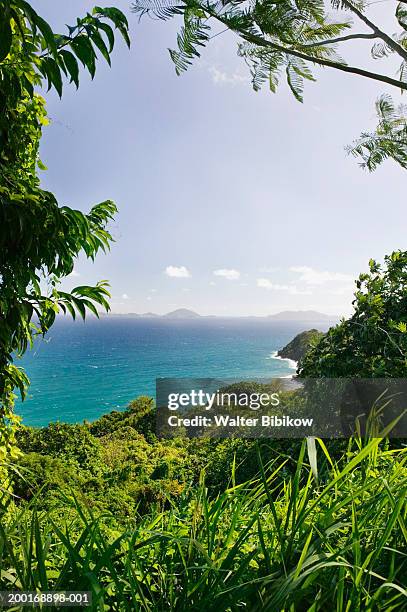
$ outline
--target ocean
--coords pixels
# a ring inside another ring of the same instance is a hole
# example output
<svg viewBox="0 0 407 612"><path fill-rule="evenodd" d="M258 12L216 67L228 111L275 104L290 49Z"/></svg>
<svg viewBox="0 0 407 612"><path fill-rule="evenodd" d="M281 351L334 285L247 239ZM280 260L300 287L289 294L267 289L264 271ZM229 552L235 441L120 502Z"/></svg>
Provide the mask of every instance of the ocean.
<svg viewBox="0 0 407 612"><path fill-rule="evenodd" d="M25 425L43 426L52 421L74 422L90 421L114 409L123 409L133 399L141 395L155 395L155 378L160 377L182 377L250 379L291 376L295 371L295 363L276 357L276 351L284 346L298 333L314 326L325 331L329 325L294 322L279 322L267 319L221 318L208 318L185 320L122 317L89 318L86 322L58 319L45 339L37 339L34 348L15 363L25 369L31 381L27 399L16 403L16 412L22 416Z"/></svg>

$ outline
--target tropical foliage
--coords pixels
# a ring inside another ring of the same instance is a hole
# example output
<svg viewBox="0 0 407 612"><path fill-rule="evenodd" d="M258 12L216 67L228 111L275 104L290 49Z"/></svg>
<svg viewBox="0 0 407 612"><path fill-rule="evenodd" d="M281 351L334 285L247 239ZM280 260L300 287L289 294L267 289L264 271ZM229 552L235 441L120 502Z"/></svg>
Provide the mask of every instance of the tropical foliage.
<svg viewBox="0 0 407 612"><path fill-rule="evenodd" d="M371 133L362 133L360 138L348 149L355 157L362 158L361 166L371 171L375 170L384 160L389 158L394 160L405 169L407 169L407 119L406 108L403 104L396 107L391 97L387 95L383 95L376 103L376 109L379 122L375 132Z"/></svg>
<svg viewBox="0 0 407 612"><path fill-rule="evenodd" d="M60 206L53 194L41 188L37 168L45 169L38 155L42 128L48 123L44 100L36 91L43 87L54 88L61 96L65 80L79 85L80 63L94 76L98 53L109 62L115 39L114 27L129 45L127 19L118 9L97 7L63 34L54 33L48 23L24 0L1 0L0 6L0 332L0 465L9 451L15 454L14 439L13 389L17 386L23 396L28 381L25 375L13 362L30 345L35 334L43 334L50 328L58 311L84 317L87 309L97 315L97 307L108 308L108 292L106 280L93 287L79 286L68 293L59 289L59 282L72 272L76 257L82 252L92 260L99 250L108 248L112 238L106 226L116 211L115 204L109 200L95 205L87 215L67 206Z"/></svg>
<svg viewBox="0 0 407 612"><path fill-rule="evenodd" d="M143 412L148 401L140 398L122 417L125 426L112 438L105 434L96 450L88 434L78 436L78 426L53 427L44 432L29 431L22 442L32 460L25 477L39 480L27 500L10 501L0 524L1 590L91 590L94 609L135 610L259 610L403 610L407 595L403 583L407 569L405 500L407 481L405 450L391 448L383 439L353 439L347 444L330 444L331 451L319 440L318 481L306 459L305 444L299 441L290 450L287 444L247 442L240 439L194 445L190 442L148 442L137 431L137 419L131 424L137 404ZM95 473L93 486L82 480L83 469L103 470L107 460L111 468L111 490L106 500L101 500L107 490L99 492L99 478ZM238 457L252 470L247 481L237 476ZM216 464L223 483L219 489L210 484ZM24 489L20 475L15 477L20 483L15 490L21 494ZM105 417L103 430L107 421L117 422L117 414ZM94 454L93 469L88 462ZM94 425L99 430L103 418ZM53 497L47 491L52 483ZM37 487L43 482L45 493ZM208 463L203 471L204 455Z"/></svg>
<svg viewBox="0 0 407 612"><path fill-rule="evenodd" d="M284 347L278 351L278 356L286 359L290 359L298 362L302 360L311 347L318 343L324 334L316 329L311 329L299 333Z"/></svg>
<svg viewBox="0 0 407 612"><path fill-rule="evenodd" d="M146 15L165 20L182 15L183 23L177 39L177 49L169 51L178 75L185 71L200 54L202 49L211 39L228 30L239 37L238 52L250 69L253 88L257 91L266 82L272 92L276 91L280 81L284 77L295 98L302 103L305 81L315 81L314 67L326 67L395 87L402 92L407 89L407 9L404 1L396 3L395 18L399 28L397 34L389 34L369 17L369 3L359 0L262 0L247 2L240 0L135 0L132 10L141 16ZM394 104L388 95L378 100L377 107L380 121L376 133L363 135L351 150L354 155L363 157L365 167L373 171L385 158L392 158L405 168L406 135L405 126L406 120L404 107L395 110ZM370 56L377 60L394 56L400 63L397 75L393 74L392 64L385 72L367 70L363 65L350 65L343 56L351 41L371 41L370 54L367 47L366 60Z"/></svg>
<svg viewBox="0 0 407 612"><path fill-rule="evenodd" d="M5 590L84 590L92 592L92 609L189 610L286 610L402 610L407 597L405 587L407 530L405 501L407 490L406 450L399 441L368 437L324 442L318 438L313 445L299 440L189 439L185 438L157 439L155 432L155 405L149 397L142 397L132 402L124 412L112 412L91 423L70 425L57 422L41 429L20 427L17 440L23 453L11 470L12 492L3 493L0 527L0 587ZM361 295L366 285L376 296L369 294L364 307L369 312L378 295L388 299L399 283L400 268L406 264L401 253L388 258L385 272L371 261L371 275L362 275L358 282ZM352 350L362 352L369 333L358 337ZM235 392L252 392L252 385L237 384ZM393 358L390 351L384 354L389 368ZM310 352L324 346L325 337ZM341 351L340 338L334 350Z"/></svg>
<svg viewBox="0 0 407 612"><path fill-rule="evenodd" d="M58 204L55 196L41 188L37 170L45 168L38 156L40 135L47 122L44 99L35 91L48 86L61 94L68 80L78 86L81 64L94 77L98 55L109 63L117 31L129 45L127 18L117 9L97 7L62 34L56 34L25 0L0 0L0 466L7 460L8 474L0 474L0 591L90 590L95 610L225 610L314 611L405 610L407 472L403 445L380 438L325 442L190 439L158 440L155 433L155 406L149 397L138 398L124 412L113 412L92 423L74 424L53 423L44 428L14 427L13 390L17 386L23 395L28 380L12 361L26 350L36 334L46 334L59 311L82 316L108 307L106 282L63 292L59 282L72 272L76 257L81 252L92 259L112 241L107 225L117 209L110 200L94 206L88 214ZM139 0L135 10L165 18L183 14L184 22L173 57L178 73L185 69L208 41L213 20L242 37L238 52L250 66L255 89L267 78L274 92L282 71L297 100L302 100L304 80L313 80L312 65L328 66L405 89L406 12L399 3L396 14L402 32L391 38L366 18L364 4L343 0L334 3L334 10L345 9L366 25L369 32L356 33L338 11L338 20L329 19L322 0L285 0L244 3L239 0L203 3L198 0ZM352 317L316 340L301 363L301 374L315 376L404 376L406 371L407 333L407 253L399 251L386 258L384 268L372 260L369 273L359 276ZM353 150L371 170L388 156L405 165L403 109L396 110L389 98L378 103L380 122L377 134L364 134ZM336 55L335 47L351 39L374 39L374 56L399 55L403 61L398 79L349 65ZM234 390L245 393L254 385L239 384Z"/></svg>
<svg viewBox="0 0 407 612"><path fill-rule="evenodd" d="M384 267L372 259L369 263L369 273L361 274L356 282L356 289L353 315L328 331L319 342L309 351L301 362L299 371L301 376L310 377L379 377L407 377L407 251L396 251L385 257Z"/></svg>

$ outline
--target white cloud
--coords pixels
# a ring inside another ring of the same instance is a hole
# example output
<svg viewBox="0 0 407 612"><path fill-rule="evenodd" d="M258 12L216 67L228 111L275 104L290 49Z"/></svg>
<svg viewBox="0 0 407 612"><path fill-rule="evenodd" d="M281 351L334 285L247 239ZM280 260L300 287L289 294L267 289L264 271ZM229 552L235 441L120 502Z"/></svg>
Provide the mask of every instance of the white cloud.
<svg viewBox="0 0 407 612"><path fill-rule="evenodd" d="M289 293L291 295L310 295L313 293L309 289L305 290L300 290L294 285L285 285L274 283L269 279L265 278L258 278L256 282L259 288L263 288L269 290L285 292Z"/></svg>
<svg viewBox="0 0 407 612"><path fill-rule="evenodd" d="M126 300L130 299L128 295L125 293L122 294L122 299Z"/></svg>
<svg viewBox="0 0 407 612"><path fill-rule="evenodd" d="M228 280L238 280L240 277L240 273L238 270L232 269L219 269L212 272L216 276L222 277L227 279Z"/></svg>
<svg viewBox="0 0 407 612"><path fill-rule="evenodd" d="M216 286L216 283L214 281L210 281L209 284L211 286Z"/></svg>
<svg viewBox="0 0 407 612"><path fill-rule="evenodd" d="M188 269L184 266L178 266L180 267L169 265L171 266L167 266L165 270L165 274L170 277L177 278L189 278L191 275Z"/></svg>
<svg viewBox="0 0 407 612"><path fill-rule="evenodd" d="M211 75L213 83L220 85L235 85L245 83L247 83L249 80L248 76L242 75L236 72L229 74L225 72L220 70L214 66L212 66L207 69Z"/></svg>
<svg viewBox="0 0 407 612"><path fill-rule="evenodd" d="M348 282L353 280L353 277L350 275L341 273L324 271L319 271L307 266L294 266L290 268L290 271L300 274L299 281L306 283L308 285L320 285L329 282Z"/></svg>

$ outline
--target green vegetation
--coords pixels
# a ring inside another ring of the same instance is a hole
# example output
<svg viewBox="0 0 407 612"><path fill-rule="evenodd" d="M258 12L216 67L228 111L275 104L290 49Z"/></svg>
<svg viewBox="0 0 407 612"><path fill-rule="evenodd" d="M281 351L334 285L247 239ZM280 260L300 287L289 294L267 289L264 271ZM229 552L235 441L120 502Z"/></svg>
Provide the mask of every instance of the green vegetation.
<svg viewBox="0 0 407 612"><path fill-rule="evenodd" d="M405 377L407 373L407 251L397 251L386 257L384 267L372 260L369 262L370 272L360 275L356 283L357 289L353 303L355 314L329 330L315 347L311 349L301 363L299 372L301 376L310 377L389 377Z"/></svg>
<svg viewBox="0 0 407 612"><path fill-rule="evenodd" d="M132 402L124 412L113 411L93 422L73 425L56 423L40 429L20 427L17 441L23 453L11 471L13 497L8 491L3 493L0 532L0 589L91 590L94 610L237 610L243 607L253 610L402 610L406 602L405 577L407 566L406 449L381 437L308 443L297 440L194 439L180 438L158 440L155 434L155 408L153 400L144 396ZM234 384L235 393L263 392L258 383Z"/></svg>
<svg viewBox="0 0 407 612"><path fill-rule="evenodd" d="M73 589L92 590L94 610L237 610L242 607L251 610L404 610L406 593L403 584L407 568L406 546L407 542L405 495L407 490L406 456L404 451L390 448L384 440L352 440L330 454L321 439L317 480L306 458L305 443L260 444L256 441L231 440L218 442L149 442L131 426L140 423L137 407L145 409L147 398L136 401L122 417L125 431L118 429L114 443L108 425L118 426L118 415L113 413L97 421L94 426L53 426L41 431L24 431L22 445L29 450L24 464L35 470L38 481L31 492L17 473L15 490L28 496L29 502L11 501L3 514L0 529L1 589L54 590ZM238 462L244 460L255 474L245 481ZM212 479L218 467L222 485L214 486ZM111 479L112 486L99 489L103 478ZM41 455L38 451L45 448L50 455ZM100 438L90 434L93 427Z"/></svg>
<svg viewBox="0 0 407 612"><path fill-rule="evenodd" d="M67 293L59 289L59 282L72 272L76 258L81 253L93 260L99 251L108 249L112 238L106 227L117 209L111 200L95 205L87 215L66 206L60 206L53 194L41 188L37 169L45 169L38 156L42 127L47 124L45 100L33 90L48 85L62 95L64 79L79 85L79 62L95 76L97 52L109 62L115 39L113 25L129 45L127 19L115 8L97 8L68 29L68 34L54 33L48 23L24 0L1 0L0 5L0 376L0 469L8 455L13 458L16 454L14 435L16 419L13 413L14 389L18 388L23 396L29 381L21 369L14 365L13 360L24 353L36 334L45 334L54 322L57 312L69 313L74 317L78 312L84 319L87 309L97 315L96 305L109 309L107 282L103 280L94 287L80 286Z"/></svg>
<svg viewBox="0 0 407 612"><path fill-rule="evenodd" d="M41 494L36 501L36 507L46 510L57 505L67 496L73 494L87 506L100 511L112 512L121 524L151 509L154 505L162 508L177 500L188 486L199 482L201 471L205 469L207 485L214 492L220 492L225 487L225 472L230 478L233 470L235 482L240 483L256 476L258 471L255 440L236 440L175 438L159 440L156 435L156 413L153 399L141 396L129 404L124 412L113 411L92 423L77 424L53 423L43 428L20 427L17 436L19 449L25 454L19 458L11 475L13 492L19 499L18 505L31 501L41 489ZM290 445L286 442L280 442L262 456L266 462L276 452L288 452ZM240 392L252 393L252 385L239 385ZM299 446L298 440L291 443L291 451L295 453Z"/></svg>
<svg viewBox="0 0 407 612"><path fill-rule="evenodd" d="M315 329L311 329L300 333L284 347L278 351L278 356L290 359L298 362L303 359L305 355L309 350L312 347L318 343L323 336L323 333Z"/></svg>
<svg viewBox="0 0 407 612"><path fill-rule="evenodd" d="M216 610L323 611L402 610L406 608L407 530L405 447L377 438L352 438L349 442L279 441L180 439L158 440L154 432L155 409L151 398L138 398L123 412L113 412L92 423L72 425L56 423L42 429L16 427L18 420L13 413L14 388L24 394L28 380L12 360L26 351L36 333L46 334L59 310L74 316L108 306L106 282L64 293L58 283L71 272L80 252L92 259L112 241L106 225L117 210L110 200L97 205L87 214L58 204L54 195L41 188L37 170L45 168L37 156L42 129L47 122L44 99L33 90L45 85L62 95L65 79L79 86L80 64L94 77L97 54L110 64L116 29L129 45L127 18L116 8L96 8L62 34L55 33L25 0L0 0L0 521L0 590L91 590L94 610ZM178 72L183 71L210 37L210 25L217 21L240 36L239 52L251 68L255 90L267 79L273 92L283 69L294 96L302 101L304 80L313 80L310 64L325 66L406 89L407 9L399 2L395 13L401 31L393 38L367 19L362 3L335 0L333 9L344 8L370 30L345 34L349 27L345 19L328 20L322 0L304 1L203 3L198 0L147 2L140 0L134 10L164 18L182 14L184 21L177 52L171 52ZM370 273L359 278L354 315L317 339L301 363L301 376L405 376L407 371L407 253L398 251L387 257L385 269L371 261ZM363 134L352 150L371 171L388 156L406 168L405 115L389 98L382 98L377 105L380 124L375 134ZM375 57L400 56L402 63L398 79L349 65L335 55L335 45L354 39L373 39Z"/></svg>
<svg viewBox="0 0 407 612"><path fill-rule="evenodd" d="M72 425L56 423L42 429L21 428L18 434L18 445L25 453L18 463L18 469L13 476L13 491L23 499L29 501L42 489L36 507L49 508L60 502L60 493L67 495L71 492L87 506L100 511L112 511L120 521L133 517L139 512L143 512L154 503L164 502L166 496L177 496L192 477L193 463L188 456L188 447L158 441L154 435L155 419L152 399L140 398L130 404L124 413L114 412L101 418L92 424Z"/></svg>

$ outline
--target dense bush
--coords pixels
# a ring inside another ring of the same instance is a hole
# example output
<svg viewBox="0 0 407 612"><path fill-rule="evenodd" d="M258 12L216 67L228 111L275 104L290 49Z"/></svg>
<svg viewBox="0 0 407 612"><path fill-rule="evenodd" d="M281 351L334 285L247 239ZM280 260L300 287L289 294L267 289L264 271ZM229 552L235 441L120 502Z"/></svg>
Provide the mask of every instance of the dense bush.
<svg viewBox="0 0 407 612"><path fill-rule="evenodd" d="M310 377L403 377L407 377L407 251L396 251L385 257L384 267L371 259L369 266L369 273L361 274L356 284L356 290L353 315L328 331L313 349L309 351L301 362L299 371L301 376Z"/></svg>
<svg viewBox="0 0 407 612"><path fill-rule="evenodd" d="M100 462L101 454L101 445L98 439L93 436L86 425L61 423L51 423L46 427L39 429L27 427L21 428L18 433L18 440L20 449L27 453L35 452L54 457L63 457L64 461L72 464L78 467L90 469L96 469Z"/></svg>
<svg viewBox="0 0 407 612"><path fill-rule="evenodd" d="M39 507L47 509L61 499L61 491L65 496L73 493L87 504L102 510L115 510L118 522L124 521L138 513L147 512L155 504L161 508L180 495L187 484L198 481L200 472L207 462L210 442L179 440L159 441L155 435L155 407L152 398L142 397L132 401L124 412L113 411L92 423L77 424L53 423L43 428L24 427L19 430L18 443L23 455L17 462L11 477L14 490L20 501L29 500L41 489L41 494L37 501ZM191 453L192 445L196 451Z"/></svg>
<svg viewBox="0 0 407 612"><path fill-rule="evenodd" d="M23 455L15 464L12 480L14 497L9 496L0 521L0 589L91 590L94 609L160 611L209 610L230 612L241 609L276 612L304 610L402 610L406 600L404 578L407 568L405 552L407 543L406 511L407 477L405 450L382 439L321 442L311 468L306 459L306 443L299 440L268 440L176 438L161 440L155 436L155 407L152 398L142 397L132 402L124 412L114 411L93 422L73 425L55 423L41 429L23 428L18 435ZM253 383L232 386L227 389L240 395L265 390ZM294 397L287 391L281 396L289 408Z"/></svg>
<svg viewBox="0 0 407 612"><path fill-rule="evenodd" d="M326 457L329 468L317 482L305 460L305 443L301 444L292 474L279 478L291 458L278 456L260 471L258 478L239 485L233 485L233 474L225 474L225 488L219 495L209 496L203 477L198 486L186 488L177 501L161 512L151 511L118 531L115 514L106 513L99 518L75 499L66 499L63 507L51 509L39 519L34 511L26 506L20 514L11 512L3 518L0 537L1 588L92 590L94 609L174 611L201 610L233 611L241 609L269 611L298 610L404 610L406 593L402 585L407 569L406 547L407 541L405 496L407 489L405 452L388 450L384 441L374 439L364 444L358 440L351 441L348 451L335 463L321 441L321 455Z"/></svg>
<svg viewBox="0 0 407 612"><path fill-rule="evenodd" d="M90 432L94 435L98 437L111 433L116 432L126 427L130 427L135 429L146 437L152 440L156 439L154 434L155 430L155 408L153 399L147 396L141 396L129 404L125 414L125 419L123 419L123 412L115 411L101 417L97 420L89 425Z"/></svg>
<svg viewBox="0 0 407 612"><path fill-rule="evenodd" d="M287 359L287 358L295 361L300 362L309 350L319 342L323 336L322 332L316 329L310 329L297 334L287 345L278 351L278 356Z"/></svg>

